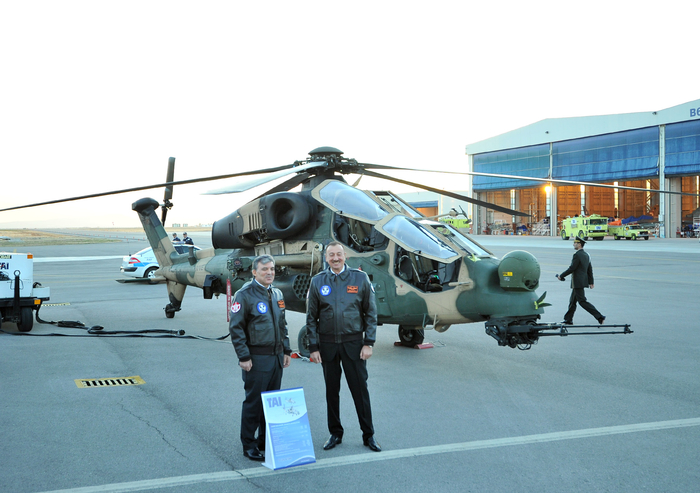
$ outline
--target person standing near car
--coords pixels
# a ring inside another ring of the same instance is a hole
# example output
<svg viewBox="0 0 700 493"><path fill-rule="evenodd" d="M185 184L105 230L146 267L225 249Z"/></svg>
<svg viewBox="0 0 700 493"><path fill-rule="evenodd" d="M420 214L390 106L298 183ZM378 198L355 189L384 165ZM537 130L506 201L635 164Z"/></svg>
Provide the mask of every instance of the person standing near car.
<svg viewBox="0 0 700 493"><path fill-rule="evenodd" d="M376 337L377 313L374 290L367 274L360 270L348 268L345 264L345 252L341 242L334 241L327 244L325 258L329 267L313 277L307 297L307 312L306 323L311 362L322 363L326 390L328 428L331 435L323 446L324 450L330 450L342 442L344 431L340 418L340 384L343 371L352 396L362 433L364 445L377 452L382 451L374 436L370 399L367 382L368 376L366 361L371 357Z"/></svg>
<svg viewBox="0 0 700 493"><path fill-rule="evenodd" d="M275 276L275 266L273 257L269 255L260 255L253 262L253 279L235 293L231 309L229 328L233 345L237 354L244 384L245 398L242 405L240 435L244 456L255 461L264 461L265 439L265 423L261 392L280 390L283 368L289 367L291 360L291 352L285 316L285 305L282 292L271 286Z"/></svg>
<svg viewBox="0 0 700 493"><path fill-rule="evenodd" d="M576 308L577 303L597 320L599 324L603 324L606 318L591 303L587 301L584 289L587 288L594 289L594 281L592 265L588 253L583 250L585 242L582 238L576 236L573 243L575 251L573 256L571 265L561 274L556 275L557 279L564 281L567 275L572 274L572 279L571 283L572 291L567 312L564 316L563 324L569 325L573 324L573 318Z"/></svg>
<svg viewBox="0 0 700 493"><path fill-rule="evenodd" d="M191 239L185 231L183 234L183 242L188 245L194 245L192 238Z"/></svg>

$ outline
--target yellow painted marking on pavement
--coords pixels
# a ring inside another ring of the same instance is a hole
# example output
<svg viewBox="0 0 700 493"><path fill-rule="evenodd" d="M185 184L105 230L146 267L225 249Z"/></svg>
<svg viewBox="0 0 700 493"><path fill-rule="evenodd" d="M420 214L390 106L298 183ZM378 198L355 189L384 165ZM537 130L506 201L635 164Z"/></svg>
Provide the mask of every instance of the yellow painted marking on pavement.
<svg viewBox="0 0 700 493"><path fill-rule="evenodd" d="M469 451L518 445L523 445L633 433L700 426L700 418L684 419L595 428L512 437L415 448L391 451L374 452L319 460L315 463L291 468L274 471L263 466L235 471L227 471L130 482L48 491L41 493L121 493L186 486L196 484L243 480L260 477L284 474L302 473L306 471L412 457Z"/></svg>
<svg viewBox="0 0 700 493"><path fill-rule="evenodd" d="M74 381L79 388L111 387L121 386L138 385L145 384L145 381L138 376L132 376L128 377L107 378L97 379L75 379Z"/></svg>

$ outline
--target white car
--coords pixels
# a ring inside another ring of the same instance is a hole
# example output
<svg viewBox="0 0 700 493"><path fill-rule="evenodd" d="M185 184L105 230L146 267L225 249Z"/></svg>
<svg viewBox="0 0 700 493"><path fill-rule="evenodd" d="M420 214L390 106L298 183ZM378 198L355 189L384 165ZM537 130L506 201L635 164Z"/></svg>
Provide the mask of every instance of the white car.
<svg viewBox="0 0 700 493"><path fill-rule="evenodd" d="M132 255L124 256L120 270L124 275L132 277L155 278L155 272L159 267L155 256L151 247L148 247ZM175 244L174 247L179 254L188 253L188 245L184 244ZM198 246L194 246L194 250L200 250Z"/></svg>

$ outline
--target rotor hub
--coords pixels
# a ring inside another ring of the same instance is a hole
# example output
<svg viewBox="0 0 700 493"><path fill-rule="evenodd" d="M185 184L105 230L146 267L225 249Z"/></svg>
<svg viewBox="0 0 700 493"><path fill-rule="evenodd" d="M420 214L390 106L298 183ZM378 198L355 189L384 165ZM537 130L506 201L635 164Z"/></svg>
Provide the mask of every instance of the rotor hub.
<svg viewBox="0 0 700 493"><path fill-rule="evenodd" d="M309 152L309 155L313 157L321 157L332 156L334 155L340 157L343 153L343 151L333 147L326 146L322 146L315 149Z"/></svg>

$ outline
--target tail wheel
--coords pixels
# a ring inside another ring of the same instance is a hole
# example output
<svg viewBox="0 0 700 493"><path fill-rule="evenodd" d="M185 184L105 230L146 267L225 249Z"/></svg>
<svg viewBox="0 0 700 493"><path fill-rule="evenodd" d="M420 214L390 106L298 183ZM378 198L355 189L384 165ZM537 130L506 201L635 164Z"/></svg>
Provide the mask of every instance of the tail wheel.
<svg viewBox="0 0 700 493"><path fill-rule="evenodd" d="M406 328L403 326L399 326L398 331L399 338L402 345L408 347L413 347L416 345L422 344L424 340L424 329L415 329Z"/></svg>
<svg viewBox="0 0 700 493"><path fill-rule="evenodd" d="M175 312L176 311L173 306L173 305L169 303L169 304L166 305L164 309L166 318L174 318Z"/></svg>

